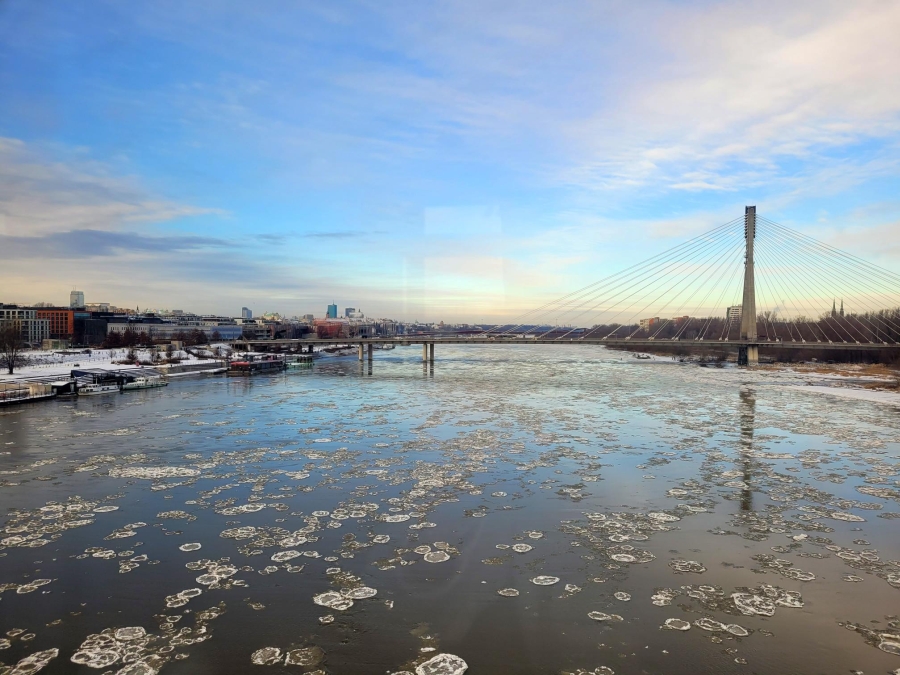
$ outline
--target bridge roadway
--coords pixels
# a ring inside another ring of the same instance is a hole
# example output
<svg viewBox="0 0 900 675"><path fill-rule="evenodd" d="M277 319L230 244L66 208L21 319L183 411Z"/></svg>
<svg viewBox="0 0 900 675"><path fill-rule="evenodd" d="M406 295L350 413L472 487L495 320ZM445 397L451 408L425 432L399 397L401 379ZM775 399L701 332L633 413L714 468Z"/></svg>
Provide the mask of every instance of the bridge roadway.
<svg viewBox="0 0 900 675"><path fill-rule="evenodd" d="M792 349L856 350L898 349L898 345L881 342L845 342L744 340L694 340L606 338L531 338L507 336L471 337L453 336L398 336L390 338L381 337L332 339L315 338L255 340L238 340L230 344L235 349L270 351L274 348L284 349L335 346L358 346L361 359L363 354L363 349L367 347L371 358L372 345L407 346L421 344L430 351L430 357L433 361L434 345L491 344L507 344L519 346L534 345L563 345L580 344L646 348L672 346L695 348L710 348L735 350L745 347Z"/></svg>

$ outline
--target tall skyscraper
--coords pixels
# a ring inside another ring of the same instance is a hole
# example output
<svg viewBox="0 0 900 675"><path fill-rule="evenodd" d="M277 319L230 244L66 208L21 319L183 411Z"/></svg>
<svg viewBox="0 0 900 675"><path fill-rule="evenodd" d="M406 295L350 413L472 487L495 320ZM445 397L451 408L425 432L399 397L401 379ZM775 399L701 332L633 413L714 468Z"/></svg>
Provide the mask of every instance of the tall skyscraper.
<svg viewBox="0 0 900 675"><path fill-rule="evenodd" d="M70 308L85 308L85 303L84 294L82 291L72 290L70 293Z"/></svg>
<svg viewBox="0 0 900 675"><path fill-rule="evenodd" d="M327 309L326 318L335 319L337 318L338 307L335 303L327 305Z"/></svg>
<svg viewBox="0 0 900 675"><path fill-rule="evenodd" d="M250 309L246 307L242 307L241 314L241 318L247 320L252 319L253 315L251 310Z"/></svg>

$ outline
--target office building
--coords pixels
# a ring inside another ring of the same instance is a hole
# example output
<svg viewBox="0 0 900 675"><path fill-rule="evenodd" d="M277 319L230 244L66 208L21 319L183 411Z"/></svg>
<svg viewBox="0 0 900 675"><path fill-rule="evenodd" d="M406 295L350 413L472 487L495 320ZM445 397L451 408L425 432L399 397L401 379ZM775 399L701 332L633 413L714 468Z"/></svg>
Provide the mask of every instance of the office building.
<svg viewBox="0 0 900 675"><path fill-rule="evenodd" d="M0 310L0 325L13 325L19 329L22 341L30 346L40 346L44 340L50 338L50 323L49 319L37 317L35 309L23 308L13 305L1 305Z"/></svg>
<svg viewBox="0 0 900 675"><path fill-rule="evenodd" d="M85 303L84 294L82 291L72 290L70 293L70 302L69 307L73 309L81 308L85 308Z"/></svg>
<svg viewBox="0 0 900 675"><path fill-rule="evenodd" d="M241 314L241 318L247 320L252 319L253 317L252 311L250 309L246 307L242 307Z"/></svg>
<svg viewBox="0 0 900 675"><path fill-rule="evenodd" d="M337 314L338 308L336 304L328 304L327 309L326 318L331 319L337 319Z"/></svg>
<svg viewBox="0 0 900 675"><path fill-rule="evenodd" d="M75 310L71 308L35 308L36 319L47 319L49 322L49 338L56 340L72 340L75 330Z"/></svg>
<svg viewBox="0 0 900 675"><path fill-rule="evenodd" d="M653 318L641 319L640 322L640 329L645 331L649 329L660 322L660 317L651 317Z"/></svg>
<svg viewBox="0 0 900 675"><path fill-rule="evenodd" d="M740 323L742 316L742 305L738 305L734 306L729 306L726 311L726 322L735 323Z"/></svg>

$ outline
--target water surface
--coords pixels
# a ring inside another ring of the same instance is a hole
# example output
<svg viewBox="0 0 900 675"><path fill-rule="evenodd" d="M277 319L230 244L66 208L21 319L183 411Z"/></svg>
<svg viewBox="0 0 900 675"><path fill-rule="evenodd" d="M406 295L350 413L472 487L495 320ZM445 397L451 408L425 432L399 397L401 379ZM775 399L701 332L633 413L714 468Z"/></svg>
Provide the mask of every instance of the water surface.
<svg viewBox="0 0 900 675"><path fill-rule="evenodd" d="M390 673L408 670L442 651L462 657L472 674L577 672L654 673L883 673L900 667L900 565L900 414L891 406L804 393L758 373L635 359L596 347L519 348L500 346L439 347L433 368L421 365L419 347L377 353L373 366L350 359L322 359L310 370L250 378L176 378L166 389L23 406L0 412L0 635L0 661L11 666L37 652L59 649L40 672L213 673L271 672Z"/></svg>

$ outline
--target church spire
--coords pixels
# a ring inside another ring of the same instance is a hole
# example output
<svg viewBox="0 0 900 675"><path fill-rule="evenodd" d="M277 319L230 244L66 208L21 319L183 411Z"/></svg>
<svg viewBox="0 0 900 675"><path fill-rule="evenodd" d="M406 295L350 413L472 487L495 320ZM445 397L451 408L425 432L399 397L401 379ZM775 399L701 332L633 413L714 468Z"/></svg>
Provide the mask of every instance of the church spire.
<svg viewBox="0 0 900 675"><path fill-rule="evenodd" d="M831 313L832 318L836 317L837 312L836 307L836 299L833 299L833 305Z"/></svg>
<svg viewBox="0 0 900 675"><path fill-rule="evenodd" d="M844 315L844 305L843 300L842 298L840 309L840 316L843 317Z"/></svg>

